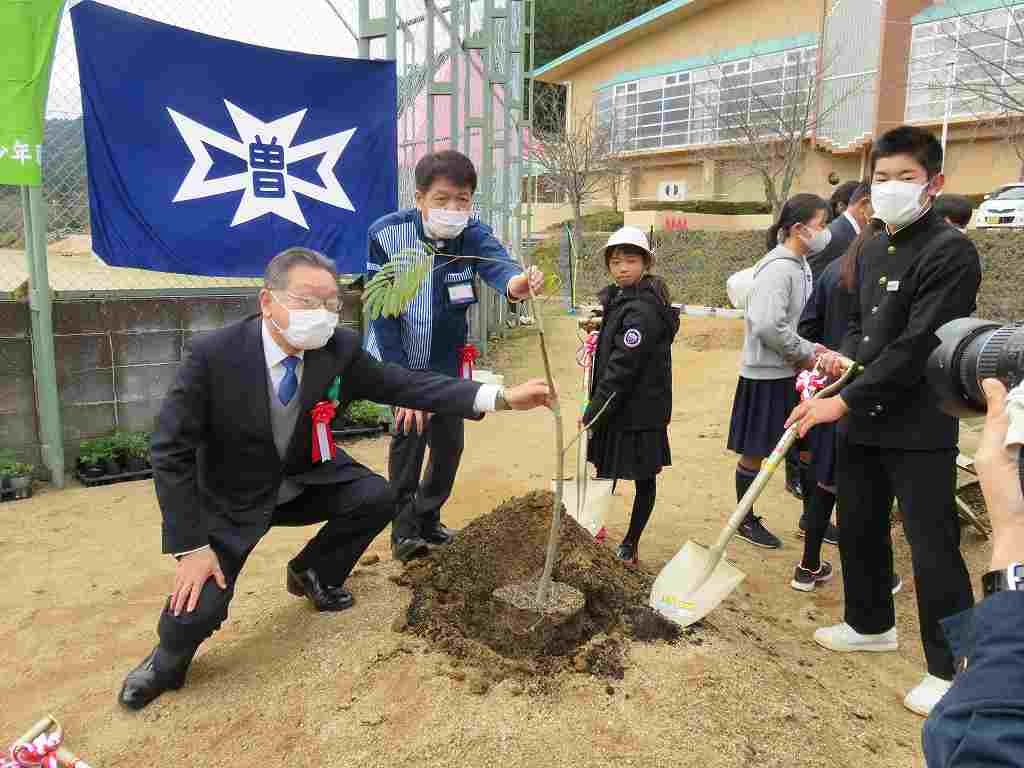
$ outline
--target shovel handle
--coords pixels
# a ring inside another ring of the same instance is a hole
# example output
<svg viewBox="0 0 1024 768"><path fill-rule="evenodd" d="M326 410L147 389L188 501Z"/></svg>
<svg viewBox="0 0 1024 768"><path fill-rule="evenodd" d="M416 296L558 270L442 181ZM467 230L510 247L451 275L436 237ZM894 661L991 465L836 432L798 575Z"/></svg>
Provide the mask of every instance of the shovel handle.
<svg viewBox="0 0 1024 768"><path fill-rule="evenodd" d="M709 550L709 567L711 571L721 558L727 545L736 532L757 499L781 462L799 436L799 425L795 424L788 428L770 455L765 459L754 481L742 498L716 542ZM863 370L863 366L854 362L841 377L813 395L812 399L820 399L832 396L840 391Z"/></svg>

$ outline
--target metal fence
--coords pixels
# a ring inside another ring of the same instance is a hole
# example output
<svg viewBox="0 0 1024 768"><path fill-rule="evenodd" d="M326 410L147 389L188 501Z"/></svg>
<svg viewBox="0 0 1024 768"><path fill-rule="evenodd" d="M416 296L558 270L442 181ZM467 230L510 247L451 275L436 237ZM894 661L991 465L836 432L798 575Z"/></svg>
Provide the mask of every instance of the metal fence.
<svg viewBox="0 0 1024 768"><path fill-rule="evenodd" d="M478 167L480 183L473 207L516 257L528 232L529 210L521 194L528 115L525 101L533 9L533 0L452 0L444 5L432 0L299 0L286 4L264 0L102 0L125 11L216 36L287 50L356 58L395 59L398 71L399 145L399 207L414 204L413 168L427 152L450 147L466 152ZM109 267L92 254L89 236L89 208L79 75L69 11L79 0L70 0L61 19L51 80L44 133L42 205L29 206L25 191L0 185L0 302L29 302L37 313L39 301L125 300L252 293L253 281L218 277L206 278ZM485 351L489 336L505 329L505 301L485 289L471 328ZM57 411L57 368L37 357L34 367L37 410ZM53 331L47 306L45 323L32 329L51 350ZM26 240L41 250L45 238L45 260L26 258ZM54 416L39 413L41 440ZM33 291L45 282L50 291ZM0 429L0 448L8 441Z"/></svg>

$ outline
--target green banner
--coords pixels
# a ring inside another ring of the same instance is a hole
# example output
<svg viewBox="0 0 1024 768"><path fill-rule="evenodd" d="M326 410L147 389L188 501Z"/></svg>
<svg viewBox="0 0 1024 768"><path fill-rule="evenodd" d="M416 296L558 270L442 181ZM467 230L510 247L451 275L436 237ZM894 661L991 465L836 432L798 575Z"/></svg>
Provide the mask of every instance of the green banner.
<svg viewBox="0 0 1024 768"><path fill-rule="evenodd" d="M41 185L44 116L56 35L65 0L0 0L0 184L23 185Z"/></svg>

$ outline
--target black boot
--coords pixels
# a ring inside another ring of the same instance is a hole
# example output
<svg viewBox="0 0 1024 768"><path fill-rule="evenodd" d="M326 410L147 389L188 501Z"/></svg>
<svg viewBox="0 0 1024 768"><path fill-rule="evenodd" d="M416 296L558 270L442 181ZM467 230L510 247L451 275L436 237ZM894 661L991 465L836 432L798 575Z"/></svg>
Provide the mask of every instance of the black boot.
<svg viewBox="0 0 1024 768"><path fill-rule="evenodd" d="M168 652L158 645L140 664L127 675L119 695L120 704L130 709L140 710L167 690L176 690L181 688L185 681L187 671L197 649L179 653Z"/></svg>

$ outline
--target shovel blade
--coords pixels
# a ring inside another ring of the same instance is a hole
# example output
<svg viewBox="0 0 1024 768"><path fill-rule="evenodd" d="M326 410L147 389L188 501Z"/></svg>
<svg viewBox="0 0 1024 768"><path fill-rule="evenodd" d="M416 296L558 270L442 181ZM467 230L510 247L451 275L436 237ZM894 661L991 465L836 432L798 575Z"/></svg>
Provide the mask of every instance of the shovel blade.
<svg viewBox="0 0 1024 768"><path fill-rule="evenodd" d="M588 479L583 504L578 504L576 484L571 482L563 484L563 504L568 514L572 517L594 537L604 525L610 513L613 498L611 493L612 481L601 479ZM578 516L577 511L582 506L582 514ZM552 492L556 484L552 482Z"/></svg>
<svg viewBox="0 0 1024 768"><path fill-rule="evenodd" d="M652 589L650 606L666 618L681 626L686 627L700 620L713 610L736 589L745 577L744 573L734 566L721 559L708 574L710 555L708 549L688 540L682 548L658 575Z"/></svg>

